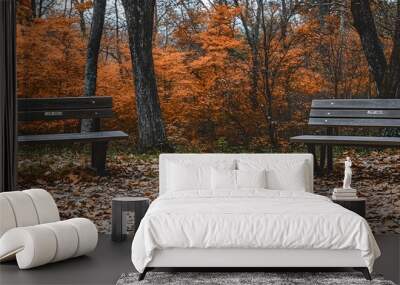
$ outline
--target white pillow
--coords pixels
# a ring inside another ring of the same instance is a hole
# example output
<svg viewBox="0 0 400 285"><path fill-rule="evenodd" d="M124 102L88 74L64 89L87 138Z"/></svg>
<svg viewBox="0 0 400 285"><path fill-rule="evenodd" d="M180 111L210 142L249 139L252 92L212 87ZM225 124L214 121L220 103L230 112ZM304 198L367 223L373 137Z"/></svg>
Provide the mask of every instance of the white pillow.
<svg viewBox="0 0 400 285"><path fill-rule="evenodd" d="M209 189L211 188L210 181L210 167L204 166L189 166L181 164L170 162L168 165L168 178L167 182L169 191L176 191L195 190Z"/></svg>
<svg viewBox="0 0 400 285"><path fill-rule="evenodd" d="M259 170L266 169L267 177L267 188L274 190L302 191L306 192L307 186L307 166L305 161L292 161L282 160L280 161L276 160L271 163L261 161L239 160L238 165L239 170Z"/></svg>
<svg viewBox="0 0 400 285"><path fill-rule="evenodd" d="M212 189L215 190L223 189L226 190L235 190L236 188L236 170L226 169L221 169L211 168L211 179Z"/></svg>
<svg viewBox="0 0 400 285"><path fill-rule="evenodd" d="M267 180L266 173L267 173L265 169L261 170L239 170L221 169L211 168L211 184L213 190L227 190L231 191L243 188L267 188Z"/></svg>
<svg viewBox="0 0 400 285"><path fill-rule="evenodd" d="M267 171L264 169L260 170L254 169L256 170L237 170L236 173L237 188L267 188Z"/></svg>
<svg viewBox="0 0 400 285"><path fill-rule="evenodd" d="M236 169L236 160L226 160L204 161L193 161L189 159L178 159L180 160L169 161L167 162L166 169L167 174L166 181L166 185L167 191L174 191L197 190L207 190L211 191L211 167L218 169Z"/></svg>

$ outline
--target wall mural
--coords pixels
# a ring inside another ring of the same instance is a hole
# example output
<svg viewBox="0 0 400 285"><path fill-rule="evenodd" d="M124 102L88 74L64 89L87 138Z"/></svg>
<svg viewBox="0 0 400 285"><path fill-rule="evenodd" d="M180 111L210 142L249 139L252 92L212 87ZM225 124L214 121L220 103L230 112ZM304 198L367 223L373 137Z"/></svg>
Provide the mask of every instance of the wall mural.
<svg viewBox="0 0 400 285"><path fill-rule="evenodd" d="M63 217L84 216L95 221L100 231L110 232L111 198L119 195L144 196L154 199L158 191L158 153L166 152L307 152L303 144L290 143L289 138L301 134L324 134L322 127L308 127L308 120L312 99L399 98L400 46L400 1L384 1L369 8L367 1L346 1L343 6L333 2L297 1L288 0L276 1L255 0L247 1L182 1L170 0L148 1L139 10L134 1L122 0L52 0L36 1L20 0L17 9L17 60L18 96L20 103L19 136L47 134L46 144L35 144L38 138L26 137L19 144L18 167L18 188L44 188L52 193ZM367 219L375 233L400 233L400 148L359 148L339 146L333 149L334 158L333 171L315 175L315 192L329 196L334 189L343 186L344 160L349 156L352 161L352 185L367 201ZM340 134L387 136L399 136L399 130L391 128L343 128ZM55 135L61 133L82 133L108 131L108 144L91 144L91 140L78 135L60 138ZM100 168L106 156L106 169ZM360 14L361 9L369 13Z"/></svg>

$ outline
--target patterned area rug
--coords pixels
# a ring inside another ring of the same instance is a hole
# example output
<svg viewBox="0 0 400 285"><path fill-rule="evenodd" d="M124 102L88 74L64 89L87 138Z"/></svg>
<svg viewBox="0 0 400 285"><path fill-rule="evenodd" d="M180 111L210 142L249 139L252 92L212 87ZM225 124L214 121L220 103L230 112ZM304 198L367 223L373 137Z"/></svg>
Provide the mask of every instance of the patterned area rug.
<svg viewBox="0 0 400 285"><path fill-rule="evenodd" d="M165 284L178 285L192 284L233 285L259 284L274 285L296 285L300 284L317 285L357 285L361 284L376 285L396 285L391 281L385 280L380 276L374 276L372 281L366 280L361 273L355 272L319 272L317 273L307 272L242 272L176 272L172 273L166 272L148 272L144 280L138 282L138 273L133 273L123 274L118 280L116 285L139 285L154 284L161 285Z"/></svg>

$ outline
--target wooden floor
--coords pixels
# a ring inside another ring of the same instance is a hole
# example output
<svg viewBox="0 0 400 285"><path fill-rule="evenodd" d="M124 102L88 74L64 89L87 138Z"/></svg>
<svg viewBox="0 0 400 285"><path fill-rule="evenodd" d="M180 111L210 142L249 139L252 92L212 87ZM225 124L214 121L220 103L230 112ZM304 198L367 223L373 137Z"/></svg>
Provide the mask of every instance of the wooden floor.
<svg viewBox="0 0 400 285"><path fill-rule="evenodd" d="M134 269L130 259L130 253L131 239L120 243L111 242L110 236L100 234L98 248L88 256L79 257L77 258L28 270L19 270L15 262L4 263L0 265L0 285L27 284L94 284L115 284L121 274L125 272L132 272ZM378 235L376 238L381 249L383 255L376 261L374 273L380 273L384 275L386 279L392 280L399 285L400 281L400 235Z"/></svg>

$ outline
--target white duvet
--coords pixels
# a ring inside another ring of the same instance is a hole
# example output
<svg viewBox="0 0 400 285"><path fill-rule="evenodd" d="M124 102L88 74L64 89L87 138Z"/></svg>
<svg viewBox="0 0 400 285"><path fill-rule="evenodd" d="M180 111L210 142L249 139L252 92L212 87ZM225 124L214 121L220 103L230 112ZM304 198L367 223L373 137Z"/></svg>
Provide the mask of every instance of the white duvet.
<svg viewBox="0 0 400 285"><path fill-rule="evenodd" d="M249 189L231 192L205 193L200 193L193 191L174 192L165 194L155 200L144 217L134 238L132 246L132 261L136 269L141 273L152 258L155 249L175 248L240 248L341 249L359 249L367 266L371 272L374 261L381 254L367 222L360 216L334 203L327 198L319 195L304 192Z"/></svg>

